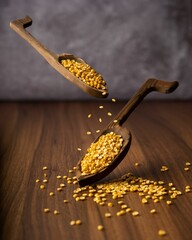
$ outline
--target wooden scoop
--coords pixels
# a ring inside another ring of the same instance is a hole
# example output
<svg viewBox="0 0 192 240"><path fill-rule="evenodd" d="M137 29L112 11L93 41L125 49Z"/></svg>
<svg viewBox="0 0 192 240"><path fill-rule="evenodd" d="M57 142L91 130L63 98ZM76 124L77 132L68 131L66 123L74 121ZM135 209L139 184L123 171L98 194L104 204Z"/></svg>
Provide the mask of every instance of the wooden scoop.
<svg viewBox="0 0 192 240"><path fill-rule="evenodd" d="M81 161L83 158L78 162L77 167L76 175L80 185L83 186L89 184L91 184L103 178L109 174L123 159L127 153L131 144L131 134L129 130L125 128L121 127L128 117L144 98L147 94L153 91L157 91L161 93L170 93L174 91L178 86L178 82L174 81L175 82L167 82L160 80L152 79L148 79L128 102L123 108L109 124L107 127L94 142L98 140L100 136L106 134L110 132L113 132L122 136L123 140L123 145L119 153L109 165L98 172L94 174L86 175L82 175L81 168Z"/></svg>
<svg viewBox="0 0 192 240"><path fill-rule="evenodd" d="M10 22L10 27L23 38L31 45L46 59L48 63L67 79L78 86L80 88L85 92L95 97L101 98L105 98L109 95L107 89L98 89L90 86L82 81L78 78L72 73L64 67L61 63L62 60L67 59L76 60L74 61L85 63L82 59L71 54L63 53L65 54L54 54L52 53L45 47L35 38L28 32L24 29L32 25L32 19L28 16L24 17L26 18L21 19L17 19L13 21Z"/></svg>

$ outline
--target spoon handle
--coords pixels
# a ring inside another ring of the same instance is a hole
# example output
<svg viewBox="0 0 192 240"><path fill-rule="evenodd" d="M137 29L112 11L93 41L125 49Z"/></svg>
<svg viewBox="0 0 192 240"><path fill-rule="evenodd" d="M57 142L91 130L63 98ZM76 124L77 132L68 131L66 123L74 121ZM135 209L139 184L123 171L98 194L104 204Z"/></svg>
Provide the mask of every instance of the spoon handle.
<svg viewBox="0 0 192 240"><path fill-rule="evenodd" d="M125 106L114 119L116 119L115 124L113 119L113 122L108 126L110 127L119 125L120 126L126 121L129 116L133 111L140 103L144 98L146 95L153 91L156 91L162 93L170 93L174 91L178 86L179 85L177 81L170 82L166 82L161 80L153 79L148 79L141 87L136 93L128 102Z"/></svg>
<svg viewBox="0 0 192 240"><path fill-rule="evenodd" d="M34 37L28 32L24 29L32 25L32 19L28 16L24 17L26 18L21 19L17 19L13 21L10 22L10 27L23 38L39 52L50 64L57 59L57 56L49 51L46 47L45 47Z"/></svg>

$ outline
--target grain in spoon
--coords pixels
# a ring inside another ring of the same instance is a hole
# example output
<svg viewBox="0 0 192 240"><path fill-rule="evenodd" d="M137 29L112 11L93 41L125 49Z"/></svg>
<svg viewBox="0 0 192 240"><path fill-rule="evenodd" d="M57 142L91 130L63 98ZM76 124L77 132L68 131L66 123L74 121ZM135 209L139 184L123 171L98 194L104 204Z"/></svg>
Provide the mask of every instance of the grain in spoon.
<svg viewBox="0 0 192 240"><path fill-rule="evenodd" d="M178 86L178 81L170 82L166 82L161 80L153 79L148 79L128 102L123 108L109 124L105 130L97 137L93 144L96 144L102 136L112 133L118 136L121 136L123 140L122 145L119 152L111 161L107 163L101 168L99 161L103 160L98 158L89 159L86 163L91 164L94 166L99 166L99 168L95 168L90 174L82 170L84 167L85 162L84 162L86 154L79 162L78 161L76 175L80 185L82 186L93 183L103 178L109 174L113 169L117 167L119 163L123 160L129 149L131 144L131 135L130 131L126 128L122 126L124 122L128 119L129 115L133 112L135 108L139 105L146 95L153 91L156 91L162 93L170 93L174 91ZM92 149L96 149L96 154L98 154L99 147L94 145ZM90 161L95 161L95 164L94 164ZM103 154L101 152L100 156ZM102 148L103 150L103 145Z"/></svg>
<svg viewBox="0 0 192 240"><path fill-rule="evenodd" d="M78 77L76 76L65 67L61 63L65 60L73 61L84 65L89 66L85 61L78 57L71 54L66 53L60 54L55 54L50 51L44 46L34 37L28 32L24 29L32 25L32 19L28 16L24 17L26 18L21 19L17 19L10 22L10 27L23 38L45 58L48 63L62 75L85 92L95 97L101 98L105 98L108 96L108 92L106 87L102 86L104 88L98 88L91 86L84 81L83 81ZM91 76L90 75L87 77L91 79ZM98 78L102 78L101 74Z"/></svg>

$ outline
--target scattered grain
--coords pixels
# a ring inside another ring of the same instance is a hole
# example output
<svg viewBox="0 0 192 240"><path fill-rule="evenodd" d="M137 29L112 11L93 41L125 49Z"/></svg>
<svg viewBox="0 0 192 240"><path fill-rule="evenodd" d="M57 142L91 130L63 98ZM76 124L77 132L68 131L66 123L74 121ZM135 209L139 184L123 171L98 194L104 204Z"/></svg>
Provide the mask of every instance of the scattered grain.
<svg viewBox="0 0 192 240"><path fill-rule="evenodd" d="M158 231L158 235L161 236L165 236L166 235L166 231L161 229L161 230Z"/></svg>
<svg viewBox="0 0 192 240"><path fill-rule="evenodd" d="M44 212L47 213L51 212L50 211L50 209L48 208L44 208Z"/></svg>
<svg viewBox="0 0 192 240"><path fill-rule="evenodd" d="M100 232L101 231L105 229L104 228L102 225L98 225L97 228Z"/></svg>
<svg viewBox="0 0 192 240"><path fill-rule="evenodd" d="M54 210L54 214L57 215L59 214L59 211L58 210Z"/></svg>

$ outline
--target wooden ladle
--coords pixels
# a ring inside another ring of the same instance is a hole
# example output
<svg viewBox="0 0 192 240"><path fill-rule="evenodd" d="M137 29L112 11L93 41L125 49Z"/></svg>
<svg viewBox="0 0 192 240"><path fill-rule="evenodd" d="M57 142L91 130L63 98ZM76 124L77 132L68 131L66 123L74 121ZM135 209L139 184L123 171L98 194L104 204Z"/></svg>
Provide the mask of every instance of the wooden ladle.
<svg viewBox="0 0 192 240"><path fill-rule="evenodd" d="M100 134L94 142L96 142L100 137L102 135L106 134L110 132L113 132L122 136L123 140L123 145L119 153L110 164L106 167L105 167L100 171L94 174L84 175L82 175L81 166L81 162L83 158L78 162L77 166L76 175L80 185L83 186L89 184L91 184L103 178L109 174L123 159L127 153L131 144L131 134L129 130L125 128L121 127L128 117L144 98L147 94L153 91L156 91L162 93L170 93L174 91L178 86L178 82L177 81L171 82L167 82L160 80L152 79L148 79L128 102L123 108L109 124L105 130Z"/></svg>
<svg viewBox="0 0 192 240"><path fill-rule="evenodd" d="M54 68L62 75L67 79L76 85L85 92L95 97L101 98L105 98L109 95L107 89L98 89L90 86L82 81L78 78L61 64L61 61L65 59L74 59L75 61L85 63L82 59L71 54L66 53L60 54L54 54L51 52L45 47L34 37L28 32L24 29L32 25L32 19L28 16L24 17L26 18L21 19L17 19L13 21L10 22L10 27L23 38L40 53L53 68Z"/></svg>

